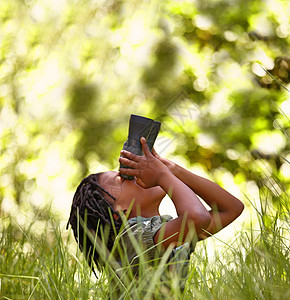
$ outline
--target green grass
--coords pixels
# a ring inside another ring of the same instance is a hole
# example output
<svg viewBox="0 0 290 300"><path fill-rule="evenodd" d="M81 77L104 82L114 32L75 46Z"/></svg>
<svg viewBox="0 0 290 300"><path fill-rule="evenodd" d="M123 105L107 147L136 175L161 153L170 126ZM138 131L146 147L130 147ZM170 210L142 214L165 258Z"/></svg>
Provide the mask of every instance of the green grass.
<svg viewBox="0 0 290 300"><path fill-rule="evenodd" d="M225 244L222 248L218 247L210 258L208 254L208 242L200 242L191 258L191 266L185 290L182 294L178 287L178 278L170 278L169 287L164 287L160 279L165 267L165 261L161 262L157 268L141 268L140 278L136 280L131 280L119 289L126 299L187 299L290 299L289 236L289 199L284 197L278 208L258 213L259 229L254 229L249 226L237 234L231 244ZM102 272L98 273L99 279L95 278L83 257L78 251L71 234L60 228L60 223L51 215L48 221L42 221L43 230L38 230L40 221L34 221L26 228L21 228L11 217L1 218L1 239L0 274L1 286L0 293L1 299L98 299L117 298L114 294L114 287L116 283L109 271L109 263Z"/></svg>

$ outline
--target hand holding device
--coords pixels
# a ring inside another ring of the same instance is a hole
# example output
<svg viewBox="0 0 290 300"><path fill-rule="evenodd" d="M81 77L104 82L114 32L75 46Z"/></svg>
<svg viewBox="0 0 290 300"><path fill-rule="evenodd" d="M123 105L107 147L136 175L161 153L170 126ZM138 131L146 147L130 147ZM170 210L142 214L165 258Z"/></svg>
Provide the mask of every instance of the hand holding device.
<svg viewBox="0 0 290 300"><path fill-rule="evenodd" d="M124 150L121 151L122 157L119 158L120 163L126 165L132 169L126 168L120 168L120 172L121 176L124 175L134 176L138 179L136 181L141 187L146 188L154 187L159 185L159 181L163 174L170 172L170 171L160 160L155 157L150 153L149 148L146 142L145 138L141 138L142 148L144 152L144 156L139 156Z"/></svg>
<svg viewBox="0 0 290 300"><path fill-rule="evenodd" d="M143 155L142 147L140 142L140 138L143 137L146 139L149 150L152 151L153 146L158 134L160 129L161 123L152 119L132 114L130 118L129 125L129 132L127 141L123 144L123 149L132 153L139 156ZM134 176L123 174L120 175L125 179L133 180ZM120 168L132 168L128 166L120 162Z"/></svg>

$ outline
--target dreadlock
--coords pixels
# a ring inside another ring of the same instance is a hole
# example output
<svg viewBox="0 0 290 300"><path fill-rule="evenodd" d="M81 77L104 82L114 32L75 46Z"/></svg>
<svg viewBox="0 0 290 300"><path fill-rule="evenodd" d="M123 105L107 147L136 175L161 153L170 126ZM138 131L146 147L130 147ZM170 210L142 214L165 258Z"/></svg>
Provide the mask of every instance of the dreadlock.
<svg viewBox="0 0 290 300"><path fill-rule="evenodd" d="M86 233L82 225L86 226L88 231L93 230L100 239L103 239L103 233L105 229L109 230L108 238L106 246L108 250L111 250L113 246L115 238L115 230L118 233L121 227L122 223L120 215L105 198L105 194L114 200L117 199L98 184L99 177L101 173L92 174L82 180L77 189L74 195L69 219L66 228L67 230L70 224L76 240L79 245L81 251L84 252L86 258L95 275L96 275L92 263L93 260L98 268L100 265L98 251L94 250L94 245ZM112 218L113 214L117 214L118 218L117 220ZM86 224L83 223L86 219Z"/></svg>

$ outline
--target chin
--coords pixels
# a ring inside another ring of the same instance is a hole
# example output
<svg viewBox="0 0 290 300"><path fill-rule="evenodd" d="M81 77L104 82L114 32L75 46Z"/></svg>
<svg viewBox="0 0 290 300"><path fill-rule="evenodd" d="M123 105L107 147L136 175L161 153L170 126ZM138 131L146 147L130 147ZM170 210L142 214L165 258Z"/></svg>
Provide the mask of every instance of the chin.
<svg viewBox="0 0 290 300"><path fill-rule="evenodd" d="M150 197L155 198L153 199L157 199L155 201L161 200L160 201L161 203L161 201L166 195L166 194L163 190L163 189L158 186L154 187L153 187L146 190Z"/></svg>

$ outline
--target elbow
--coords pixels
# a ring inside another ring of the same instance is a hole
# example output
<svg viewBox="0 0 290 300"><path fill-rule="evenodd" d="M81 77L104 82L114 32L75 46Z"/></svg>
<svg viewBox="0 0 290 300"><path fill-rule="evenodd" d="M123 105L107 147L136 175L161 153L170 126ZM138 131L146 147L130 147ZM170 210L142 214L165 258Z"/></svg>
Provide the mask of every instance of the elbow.
<svg viewBox="0 0 290 300"><path fill-rule="evenodd" d="M231 209L232 214L234 218L235 219L240 216L244 209L244 205L240 200L236 199L237 201L236 200L232 208Z"/></svg>
<svg viewBox="0 0 290 300"><path fill-rule="evenodd" d="M237 206L237 217L243 212L244 208L244 205L240 200Z"/></svg>

